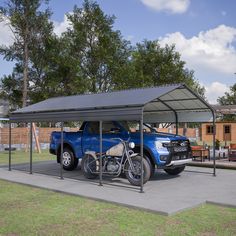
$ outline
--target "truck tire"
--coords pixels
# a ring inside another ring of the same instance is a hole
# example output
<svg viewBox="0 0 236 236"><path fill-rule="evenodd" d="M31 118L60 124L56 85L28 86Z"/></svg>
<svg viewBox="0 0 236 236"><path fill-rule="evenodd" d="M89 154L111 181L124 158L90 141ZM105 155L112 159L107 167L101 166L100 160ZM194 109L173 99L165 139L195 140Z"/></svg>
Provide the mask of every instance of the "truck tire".
<svg viewBox="0 0 236 236"><path fill-rule="evenodd" d="M155 165L152 164L151 161L148 156L144 155L144 157L148 163L150 168L150 178L152 178L155 174Z"/></svg>
<svg viewBox="0 0 236 236"><path fill-rule="evenodd" d="M141 160L142 160L141 156L136 156L131 159L133 163L134 167L136 171L136 173L133 173L131 169L130 165L128 161L126 161L125 166L125 173L126 177L131 184L136 186L140 186L141 184ZM150 178L151 173L150 172L150 167L146 159L144 157L143 160L143 184L145 184Z"/></svg>
<svg viewBox="0 0 236 236"><path fill-rule="evenodd" d="M181 173L185 168L185 164L184 166L177 167L173 169L164 169L166 173L168 173L170 175L177 175Z"/></svg>
<svg viewBox="0 0 236 236"><path fill-rule="evenodd" d="M63 167L64 170L71 171L75 169L77 167L78 163L78 158L76 158L73 152L70 148L64 148L63 151L63 155L62 159Z"/></svg>
<svg viewBox="0 0 236 236"><path fill-rule="evenodd" d="M98 174L91 173L96 171L96 161L94 157L95 156L89 155L91 154L87 154L82 158L81 167L82 171L84 176L89 179L94 179L98 177Z"/></svg>

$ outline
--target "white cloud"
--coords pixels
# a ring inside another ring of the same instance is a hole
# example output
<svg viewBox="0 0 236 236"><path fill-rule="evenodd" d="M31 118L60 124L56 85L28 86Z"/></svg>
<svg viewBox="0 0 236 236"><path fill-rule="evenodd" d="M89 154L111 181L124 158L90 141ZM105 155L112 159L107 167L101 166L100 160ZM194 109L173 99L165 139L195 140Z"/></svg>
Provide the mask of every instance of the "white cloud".
<svg viewBox="0 0 236 236"><path fill-rule="evenodd" d="M190 4L190 0L141 0L142 3L148 7L154 10L159 11L166 11L172 13L182 13L186 12Z"/></svg>
<svg viewBox="0 0 236 236"><path fill-rule="evenodd" d="M217 102L217 98L223 96L225 92L229 92L230 89L229 88L227 85L219 82L214 82L208 85L204 85L206 89L206 96L210 104L216 104Z"/></svg>
<svg viewBox="0 0 236 236"><path fill-rule="evenodd" d="M183 59L187 62L187 66L197 71L198 70L202 71L206 70L215 72L219 72L223 74L233 74L236 70L236 50L232 43L236 42L236 28L230 27L224 25L220 25L217 27L204 32L200 32L198 35L188 39L182 33L178 32L166 35L164 38L160 38L160 43L163 47L166 44L176 44L176 50L180 52Z"/></svg>
<svg viewBox="0 0 236 236"><path fill-rule="evenodd" d="M4 45L8 46L12 44L14 41L14 36L11 30L10 31L9 23L7 19L6 19L0 22L0 45Z"/></svg>
<svg viewBox="0 0 236 236"><path fill-rule="evenodd" d="M69 23L68 18L65 14L64 17L64 18L62 22L53 21L55 22L53 22L54 26L54 30L55 34L57 34L59 36L64 32L68 29L66 28L70 28L72 26Z"/></svg>

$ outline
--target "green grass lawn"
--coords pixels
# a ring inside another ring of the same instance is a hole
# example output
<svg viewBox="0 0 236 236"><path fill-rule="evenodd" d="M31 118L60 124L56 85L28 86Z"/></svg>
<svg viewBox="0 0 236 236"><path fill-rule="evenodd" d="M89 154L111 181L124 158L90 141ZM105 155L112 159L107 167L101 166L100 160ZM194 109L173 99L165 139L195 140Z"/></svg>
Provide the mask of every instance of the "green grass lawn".
<svg viewBox="0 0 236 236"><path fill-rule="evenodd" d="M29 152L21 151L12 151L12 164L23 163L29 163ZM33 162L51 160L56 160L56 156L55 155L51 155L48 150L43 150L41 154L34 152L33 153ZM8 151L3 151L5 152L0 152L0 165L4 164L8 164L8 161L9 155Z"/></svg>
<svg viewBox="0 0 236 236"><path fill-rule="evenodd" d="M236 235L236 209L222 207L210 205L205 205L168 217L139 210L132 209L107 203L103 203L75 196L72 196L41 189L15 184L0 180L0 235L175 235L202 235L206 236L217 235Z"/></svg>

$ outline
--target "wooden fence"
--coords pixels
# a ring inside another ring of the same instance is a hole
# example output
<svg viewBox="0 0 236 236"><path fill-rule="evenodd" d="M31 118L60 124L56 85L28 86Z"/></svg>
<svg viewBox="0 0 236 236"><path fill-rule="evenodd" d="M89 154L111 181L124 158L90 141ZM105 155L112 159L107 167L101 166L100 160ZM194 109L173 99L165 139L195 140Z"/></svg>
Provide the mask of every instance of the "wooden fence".
<svg viewBox="0 0 236 236"><path fill-rule="evenodd" d="M25 127L21 127L17 128L12 128L12 144L25 144L29 143L29 141L30 129ZM38 134L38 138L40 143L50 143L50 134L54 131L59 131L62 129L58 128L37 128L36 134L37 133ZM0 128L0 144L8 144L9 142L9 129L7 128ZM196 129L188 128L187 131L186 136L191 138L195 138L196 136ZM167 128L159 128L158 131L163 132L169 132L171 131ZM74 132L79 130L78 129L78 128L71 128L67 130ZM183 136L183 128L179 128L179 134ZM175 129L173 129L171 133L175 133Z"/></svg>

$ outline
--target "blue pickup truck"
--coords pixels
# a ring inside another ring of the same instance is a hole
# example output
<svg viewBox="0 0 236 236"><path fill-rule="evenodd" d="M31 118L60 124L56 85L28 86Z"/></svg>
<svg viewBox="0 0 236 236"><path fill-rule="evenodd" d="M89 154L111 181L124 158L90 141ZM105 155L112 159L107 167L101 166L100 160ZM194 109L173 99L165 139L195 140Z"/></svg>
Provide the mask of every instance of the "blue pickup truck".
<svg viewBox="0 0 236 236"><path fill-rule="evenodd" d="M167 133L158 132L148 124L144 124L144 157L147 161L149 165L151 175L155 173L155 168L160 168L165 170L169 175L176 175L182 172L185 168L185 164L191 161L192 157L190 143L186 137ZM72 170L76 168L78 164L78 160L83 157L89 151L99 152L99 122L84 122L77 132L64 132L63 136L64 140L63 153L63 168L66 170ZM103 122L103 151L105 152L110 148L118 143L117 138L124 140L129 140L135 143L135 147L133 151L139 153L140 151L140 133L137 126L124 121L120 122L114 121L109 122ZM56 131L51 133L50 153L57 156L57 162L60 163L61 143L60 144L61 133ZM135 131L132 127L136 127Z"/></svg>

